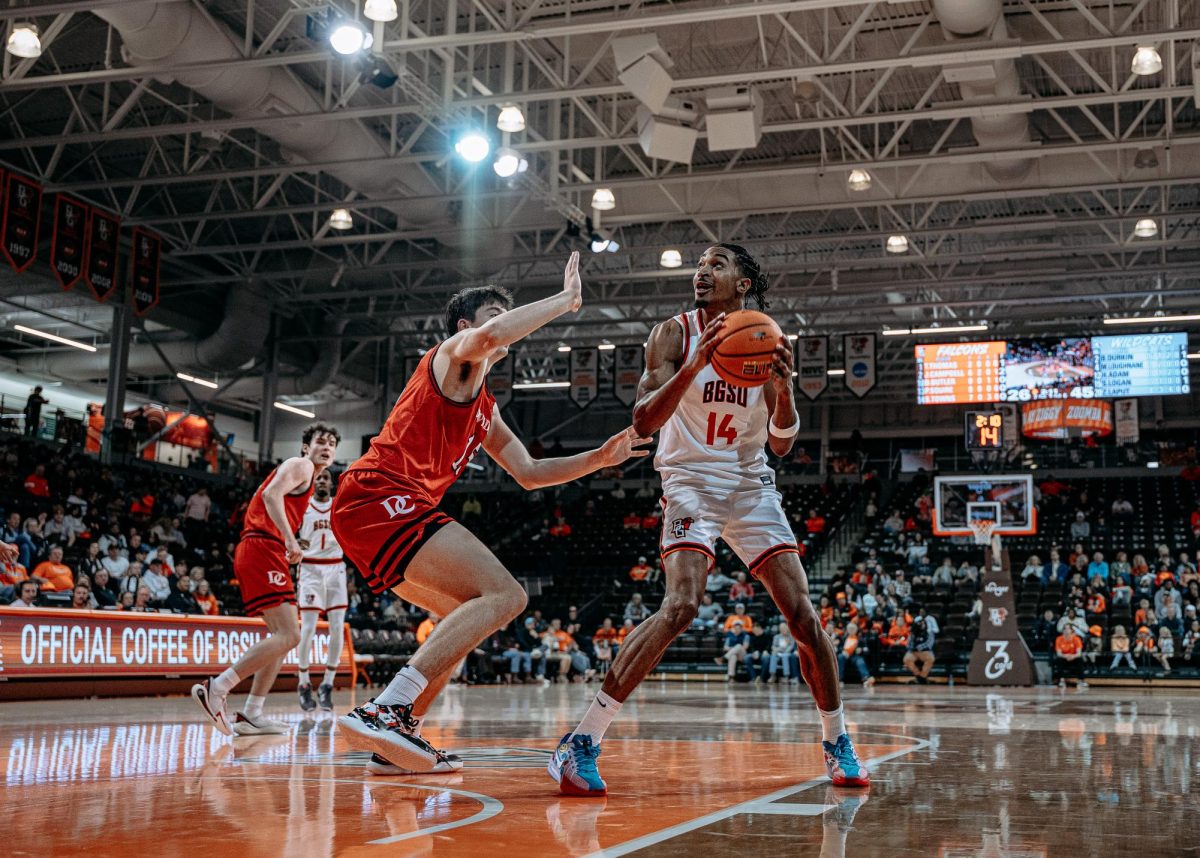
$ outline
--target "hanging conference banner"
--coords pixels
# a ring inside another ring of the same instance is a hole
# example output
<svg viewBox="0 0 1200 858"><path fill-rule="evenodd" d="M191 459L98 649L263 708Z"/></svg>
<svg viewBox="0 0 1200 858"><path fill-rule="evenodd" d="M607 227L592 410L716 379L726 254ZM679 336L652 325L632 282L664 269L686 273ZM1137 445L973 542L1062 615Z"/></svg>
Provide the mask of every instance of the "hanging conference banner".
<svg viewBox="0 0 1200 858"><path fill-rule="evenodd" d="M42 188L38 183L10 172L7 179L3 222L0 233L3 237L3 253L16 272L24 272L36 259L41 210Z"/></svg>
<svg viewBox="0 0 1200 858"><path fill-rule="evenodd" d="M632 406L636 400L637 389L643 372L644 356L644 349L640 346L620 346L614 351L613 390L614 396L618 401L627 406Z"/></svg>
<svg viewBox="0 0 1200 858"><path fill-rule="evenodd" d="M84 280L99 301L106 301L113 293L116 287L119 256L119 236L120 218L93 208L89 212L85 243Z"/></svg>
<svg viewBox="0 0 1200 858"><path fill-rule="evenodd" d="M829 336L800 337L797 343L796 368L799 390L810 401L817 399L828 388L828 352Z"/></svg>
<svg viewBox="0 0 1200 858"><path fill-rule="evenodd" d="M1138 399L1133 398L1115 400L1115 427L1116 441L1117 445L1132 444L1137 444L1140 440Z"/></svg>
<svg viewBox="0 0 1200 858"><path fill-rule="evenodd" d="M843 377L847 388L858 398L864 397L876 385L876 338L874 333L868 334L845 334L843 356L845 373Z"/></svg>
<svg viewBox="0 0 1200 858"><path fill-rule="evenodd" d="M571 351L569 364L570 368L570 399L581 408L585 408L598 396L598 348L576 348Z"/></svg>
<svg viewBox="0 0 1200 858"><path fill-rule="evenodd" d="M487 382L488 388L494 397L498 406L505 407L511 402L513 394L515 356L511 351L506 357L492 366L488 373Z"/></svg>
<svg viewBox="0 0 1200 858"><path fill-rule="evenodd" d="M132 237L133 249L132 273L134 314L140 317L144 316L159 303L160 293L160 271L161 237L135 226Z"/></svg>
<svg viewBox="0 0 1200 858"><path fill-rule="evenodd" d="M64 290L72 290L83 275L83 268L88 206L59 193L56 197L51 252L51 266L56 278Z"/></svg>
<svg viewBox="0 0 1200 858"><path fill-rule="evenodd" d="M996 410L1001 414L1002 424L1003 448L1009 450L1017 446L1020 437L1017 413L1017 405L1013 403L1002 403L995 406Z"/></svg>

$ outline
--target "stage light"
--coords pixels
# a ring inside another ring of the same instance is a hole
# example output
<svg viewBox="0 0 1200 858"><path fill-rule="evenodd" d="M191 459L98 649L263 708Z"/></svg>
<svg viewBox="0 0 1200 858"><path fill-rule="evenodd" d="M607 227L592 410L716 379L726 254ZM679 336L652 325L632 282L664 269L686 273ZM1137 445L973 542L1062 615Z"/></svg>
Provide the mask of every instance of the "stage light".
<svg viewBox="0 0 1200 858"><path fill-rule="evenodd" d="M846 369L831 369L827 370L827 376L844 376L846 373Z"/></svg>
<svg viewBox="0 0 1200 858"><path fill-rule="evenodd" d="M342 208L334 210L330 216L328 223L332 229L343 231L353 229L353 222L352 217L348 209Z"/></svg>
<svg viewBox="0 0 1200 858"><path fill-rule="evenodd" d="M607 351L615 350L617 345L607 342L603 342L597 346L598 350Z"/></svg>
<svg viewBox="0 0 1200 858"><path fill-rule="evenodd" d="M1156 221L1152 218L1141 218L1136 223L1133 232L1134 236L1141 238L1150 238L1155 237L1158 233L1158 226Z"/></svg>
<svg viewBox="0 0 1200 858"><path fill-rule="evenodd" d="M1103 325L1125 325L1156 324L1172 322L1185 322L1200 321L1200 314L1184 314L1180 315L1146 316L1142 317L1116 317L1103 319Z"/></svg>
<svg viewBox="0 0 1200 858"><path fill-rule="evenodd" d="M177 372L177 376L179 379L212 389L218 389L219 385L215 382L200 378L181 372Z"/></svg>
<svg viewBox="0 0 1200 858"><path fill-rule="evenodd" d="M342 55L353 55L362 50L369 49L373 43L373 37L357 21L343 21L334 26L329 35L329 43L336 52Z"/></svg>
<svg viewBox="0 0 1200 858"><path fill-rule="evenodd" d="M612 253L619 251L620 245L616 240L607 235L597 232L593 232L590 241L590 248L593 253L600 253L606 251Z"/></svg>
<svg viewBox="0 0 1200 858"><path fill-rule="evenodd" d="M557 347L557 351L561 353L568 353L572 350L571 346L565 344L561 344Z"/></svg>
<svg viewBox="0 0 1200 858"><path fill-rule="evenodd" d="M1143 76L1152 75L1161 71L1163 67L1162 59L1155 47L1148 45L1138 45L1131 63L1131 73Z"/></svg>
<svg viewBox="0 0 1200 858"><path fill-rule="evenodd" d="M570 382L564 381L549 381L545 382L517 382L512 385L512 389L517 390L537 390L564 389L570 387Z"/></svg>
<svg viewBox="0 0 1200 858"><path fill-rule="evenodd" d="M950 334L950 335L963 333L987 331L990 327L985 323L943 327L932 327L914 328L909 332L914 335L925 335L932 334L936 335L945 334Z"/></svg>
<svg viewBox="0 0 1200 858"><path fill-rule="evenodd" d="M898 254L902 254L908 251L909 245L908 239L903 235L890 235L886 242L886 249L888 253Z"/></svg>
<svg viewBox="0 0 1200 858"><path fill-rule="evenodd" d="M852 169L848 177L847 182L850 189L854 191L864 191L870 188L872 183L872 178L868 171L861 169Z"/></svg>
<svg viewBox="0 0 1200 858"><path fill-rule="evenodd" d="M529 164L516 150L509 148L502 148L496 151L496 156L493 166L494 171L500 178L509 178L526 170Z"/></svg>
<svg viewBox="0 0 1200 858"><path fill-rule="evenodd" d="M599 188L594 191L592 198L591 205L593 209L601 211L606 211L614 209L616 205L615 196L612 190L607 188Z"/></svg>
<svg viewBox="0 0 1200 858"><path fill-rule="evenodd" d="M47 332L46 332L15 323L12 327L16 330L79 349L90 352L96 352L97 348L95 346Z"/></svg>
<svg viewBox="0 0 1200 858"><path fill-rule="evenodd" d="M301 416L310 419L315 418L315 413L303 410L279 401L273 403L275 408L281 410Z"/></svg>
<svg viewBox="0 0 1200 858"><path fill-rule="evenodd" d="M7 41L7 51L11 54L20 58L31 59L39 57L42 51L38 28L35 24L27 22L21 22L14 25L13 29Z"/></svg>
<svg viewBox="0 0 1200 858"><path fill-rule="evenodd" d="M516 104L508 103L502 106L496 124L498 129L503 132L514 133L525 130L526 124L524 114Z"/></svg>
<svg viewBox="0 0 1200 858"><path fill-rule="evenodd" d="M682 266L682 257L680 251L675 249L667 249L662 252L660 259L660 266L664 268L677 268Z"/></svg>
<svg viewBox="0 0 1200 858"><path fill-rule="evenodd" d="M491 144L485 136L477 131L471 131L465 133L455 144L455 150L466 161L476 163L485 159L491 151Z"/></svg>
<svg viewBox="0 0 1200 858"><path fill-rule="evenodd" d="M395 0L366 0L363 10L363 15L368 19L377 22L389 22L397 19L398 15L397 5Z"/></svg>

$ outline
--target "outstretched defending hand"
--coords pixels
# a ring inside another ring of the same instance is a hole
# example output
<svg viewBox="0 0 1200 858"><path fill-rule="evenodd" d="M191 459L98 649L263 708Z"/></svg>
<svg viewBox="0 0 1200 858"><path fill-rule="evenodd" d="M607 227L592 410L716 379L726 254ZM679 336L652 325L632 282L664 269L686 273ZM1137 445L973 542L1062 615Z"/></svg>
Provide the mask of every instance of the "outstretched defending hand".
<svg viewBox="0 0 1200 858"><path fill-rule="evenodd" d="M579 311L582 303L581 282L579 271L579 263L580 255L578 251L573 251L564 270L563 293L571 299L569 308L571 312Z"/></svg>
<svg viewBox="0 0 1200 858"><path fill-rule="evenodd" d="M630 458L639 458L649 456L649 449L639 449L653 442L653 437L639 437L633 427L629 427L611 437L600 449L600 456L603 461L602 467L610 467L621 464Z"/></svg>

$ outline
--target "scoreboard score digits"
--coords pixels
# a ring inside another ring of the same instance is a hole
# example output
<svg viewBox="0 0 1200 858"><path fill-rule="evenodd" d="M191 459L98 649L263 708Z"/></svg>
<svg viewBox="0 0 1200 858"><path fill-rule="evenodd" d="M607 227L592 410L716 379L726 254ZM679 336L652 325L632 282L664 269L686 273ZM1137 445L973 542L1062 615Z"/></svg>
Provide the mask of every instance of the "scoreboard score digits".
<svg viewBox="0 0 1200 858"><path fill-rule="evenodd" d="M1003 422L1001 413L997 411L968 411L965 417L965 442L967 451L994 450L1001 449L1003 444Z"/></svg>

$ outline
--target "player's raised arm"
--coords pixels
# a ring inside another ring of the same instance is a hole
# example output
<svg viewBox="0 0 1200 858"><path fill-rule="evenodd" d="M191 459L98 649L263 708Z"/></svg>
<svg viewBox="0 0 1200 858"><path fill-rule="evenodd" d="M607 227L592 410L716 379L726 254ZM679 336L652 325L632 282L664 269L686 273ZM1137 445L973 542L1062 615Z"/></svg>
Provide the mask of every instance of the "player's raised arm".
<svg viewBox="0 0 1200 858"><path fill-rule="evenodd" d="M769 415L769 432L768 443L771 450L776 456L784 457L791 451L799 425L799 417L795 407L792 376L793 370L793 359L791 344L786 339L777 345L772 361L772 373L765 392L765 398Z"/></svg>
<svg viewBox="0 0 1200 858"><path fill-rule="evenodd" d="M460 331L445 342L442 349L454 362L475 363L491 356L497 349L508 346L537 330L564 313L578 311L582 302L579 269L579 254L577 250L571 254L564 271L563 289L553 296L501 313L480 326Z"/></svg>
<svg viewBox="0 0 1200 858"><path fill-rule="evenodd" d="M648 455L649 451L641 448L650 443L652 438L640 436L630 427L613 436L599 448L571 456L536 460L531 457L523 444L505 423L498 407L494 409L492 424L483 445L488 454L527 491L569 482L606 467L612 467L632 458L640 458Z"/></svg>
<svg viewBox="0 0 1200 858"><path fill-rule="evenodd" d="M725 317L724 312L713 318L704 328L695 351L683 363L684 336L679 324L672 321L661 323L653 330L648 341L646 356L646 369L640 382L633 414L633 428L639 436L650 436L663 426L677 408L681 399L691 383L709 361L720 340Z"/></svg>
<svg viewBox="0 0 1200 858"><path fill-rule="evenodd" d="M284 540L287 562L291 564L298 563L302 558L302 550L298 541L289 524L284 504L284 497L289 494L307 486L313 477L314 463L306 457L294 457L284 462L275 473L275 477L262 493L262 498L268 514Z"/></svg>

